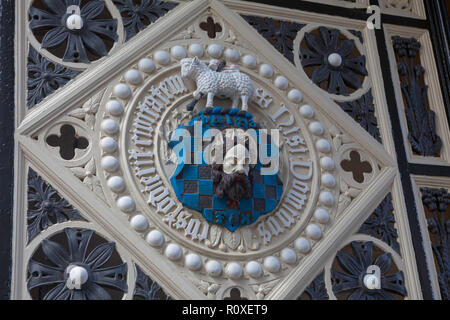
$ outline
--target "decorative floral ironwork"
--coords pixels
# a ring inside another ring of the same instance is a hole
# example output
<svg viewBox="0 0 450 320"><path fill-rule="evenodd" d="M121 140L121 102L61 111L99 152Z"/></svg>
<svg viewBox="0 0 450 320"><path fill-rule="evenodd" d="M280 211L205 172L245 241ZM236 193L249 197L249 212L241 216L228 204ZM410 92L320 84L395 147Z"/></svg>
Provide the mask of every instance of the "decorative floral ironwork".
<svg viewBox="0 0 450 320"><path fill-rule="evenodd" d="M115 5L117 6L123 18L123 22L126 32L126 39L129 39L144 29L149 25L157 20L175 7L178 3L155 0L139 0L139 4L132 0L113 0Z"/></svg>
<svg viewBox="0 0 450 320"><path fill-rule="evenodd" d="M396 251L400 254L400 247L398 241L397 243L398 235L397 230L394 226L396 221L393 212L394 209L392 203L392 195L388 194L378 207L373 213L365 222L361 227L359 231L361 233L367 234L380 239L385 242L390 246Z"/></svg>
<svg viewBox="0 0 450 320"><path fill-rule="evenodd" d="M450 221L448 218L447 211L450 204L450 195L446 189L438 189L422 188L422 202L431 214L431 217L427 219L428 225L428 229L432 239L432 247L436 263L438 268L437 273L441 294L442 300L450 300L450 227Z"/></svg>
<svg viewBox="0 0 450 320"><path fill-rule="evenodd" d="M31 6L29 7L30 21L29 26L31 30L48 30L42 40L41 44L42 48L51 48L66 43L66 47L63 59L65 61L90 63L87 51L99 58L108 54L108 50L104 40L117 41L118 37L116 32L117 26L117 19L101 19L101 14L104 12L105 4L103 0L94 0L88 2L80 9L81 0L42 0L43 5L46 7L47 11Z"/></svg>
<svg viewBox="0 0 450 320"><path fill-rule="evenodd" d="M346 112L356 121L378 141L381 143L381 136L379 131L377 118L375 116L375 108L373 102L373 97L370 89L369 91L358 99L354 101L348 102L338 102L342 109Z"/></svg>
<svg viewBox="0 0 450 320"><path fill-rule="evenodd" d="M365 67L366 60L364 55L354 56L352 54L355 48L355 43L353 39L340 40L340 31L336 29L328 29L324 27L319 27L319 31L320 37L315 35L311 32L305 34L305 39L306 47L300 47L300 55L303 68L312 66L315 67L310 79L317 85L328 81L327 90L330 94L348 95L348 87L356 90L362 87L362 83L358 75L367 77L368 73ZM330 59L330 55L334 59Z"/></svg>
<svg viewBox="0 0 450 320"><path fill-rule="evenodd" d="M397 62L398 70L401 80L401 86L406 105L405 111L409 130L408 137L414 152L423 156L434 156L439 153L442 147L442 142L440 137L436 134L435 113L427 107L428 102L427 99L428 85L421 86L421 79L425 72L423 67L415 62L421 46L420 42L413 38L404 38L396 36L392 38L394 49L398 56Z"/></svg>
<svg viewBox="0 0 450 320"><path fill-rule="evenodd" d="M322 271L311 283L305 290L303 294L306 294L309 299L312 300L325 300L329 299L329 297L325 286L324 275L324 271ZM299 300L305 300L307 299L303 299L301 295L298 299Z"/></svg>
<svg viewBox="0 0 450 320"><path fill-rule="evenodd" d="M294 64L293 47L293 42L295 39L299 30L306 25L293 22L277 20L271 18L242 15L243 18L250 24L267 40L281 53L290 61Z"/></svg>
<svg viewBox="0 0 450 320"><path fill-rule="evenodd" d="M346 292L350 293L347 298L349 300L395 300L394 294L401 296L406 296L407 294L404 284L404 279L403 272L399 271L395 273L390 272L392 264L392 258L390 253L384 253L373 260L373 242L352 242L351 245L353 255L348 254L341 250L337 252L337 262L344 272L340 272L332 269L331 272L333 292L336 294ZM380 289L368 289L363 282L369 267L374 265L379 267L381 279Z"/></svg>
<svg viewBox="0 0 450 320"><path fill-rule="evenodd" d="M80 72L66 68L58 64L50 62L50 61L40 55L31 45L29 48L28 65L27 63L28 74L27 87L28 91L27 104L28 108L31 108L43 100L47 96L53 93L54 91L63 86L72 79L76 77Z"/></svg>
<svg viewBox="0 0 450 320"><path fill-rule="evenodd" d="M43 296L43 300L110 300L111 296L105 288L109 288L117 290L124 293L128 291L126 282L127 268L126 263L116 266L101 267L106 265L115 251L115 243L111 242L106 242L97 246L87 255L89 245L94 231L85 229L78 230L70 228L65 228L64 232L67 239L68 251L60 244L47 239L43 240L41 245L43 253L51 264L51 266L31 259L28 266L29 276L27 283L28 290L34 289L32 288L54 286ZM71 272L74 268L78 269L75 275Z"/></svg>
<svg viewBox="0 0 450 320"><path fill-rule="evenodd" d="M70 205L68 201L63 198L61 198L55 189L44 181L34 170L30 168L28 174L28 210L27 214L28 224L28 243L43 230L56 223L61 223L70 220L85 220L79 213L79 212Z"/></svg>
<svg viewBox="0 0 450 320"><path fill-rule="evenodd" d="M165 294L161 287L157 283L152 280L136 265L137 276L136 279L136 285L134 293L134 299L138 298L146 300L171 300L171 297Z"/></svg>

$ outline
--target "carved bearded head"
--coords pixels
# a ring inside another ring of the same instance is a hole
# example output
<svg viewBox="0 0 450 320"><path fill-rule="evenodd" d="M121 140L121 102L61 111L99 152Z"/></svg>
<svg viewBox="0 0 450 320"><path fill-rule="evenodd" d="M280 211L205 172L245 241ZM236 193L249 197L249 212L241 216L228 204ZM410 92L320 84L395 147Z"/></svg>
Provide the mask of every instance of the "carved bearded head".
<svg viewBox="0 0 450 320"><path fill-rule="evenodd" d="M213 171L214 189L217 196L221 198L228 197L230 206L238 205L240 199L250 199L252 192L252 171L257 161L257 145L255 140L241 129L227 129L225 133L221 132L215 136L213 142L211 143L210 156Z"/></svg>

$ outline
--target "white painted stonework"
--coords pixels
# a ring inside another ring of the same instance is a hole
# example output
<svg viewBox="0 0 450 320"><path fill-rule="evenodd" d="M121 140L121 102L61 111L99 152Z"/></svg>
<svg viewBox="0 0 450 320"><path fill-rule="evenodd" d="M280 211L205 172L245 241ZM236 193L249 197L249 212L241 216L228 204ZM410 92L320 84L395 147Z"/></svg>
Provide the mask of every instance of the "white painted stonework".
<svg viewBox="0 0 450 320"><path fill-rule="evenodd" d="M88 226L116 242L121 258L128 263L129 277L135 277L134 263L138 264L175 299L224 299L232 288L240 288L241 296L251 299L295 299L325 267L329 269L335 253L344 246L397 182L397 171L392 155L344 112L331 97L305 77L235 12L243 5L233 0L226 6L222 1L196 0L182 3L168 15L120 47L74 80L65 90L63 95L56 95L40 104L39 110L26 117L17 132L23 152L45 176L58 176L52 183L90 221L74 224L78 226ZM255 122L267 129L278 129L280 133L280 152L279 175L283 183L283 193L277 208L272 212L262 216L253 224L232 232L221 226L208 223L200 213L183 206L172 189L170 181L176 167L176 157L168 146L169 134L180 125L188 123L199 111L211 106L234 107L253 113ZM73 160L63 161L56 149L49 148L45 141L48 136L59 132L60 127L67 122L91 142L86 150L77 150ZM348 160L353 150L374 169L365 175L362 183L355 181L351 172L345 171L340 165L343 160ZM212 40L198 25L210 16L220 23L223 31ZM71 116L70 112L93 105L97 108L92 121ZM227 67L235 65L234 71L215 72L207 67L212 59L225 60ZM84 271L76 268L69 276L75 284L86 281ZM369 289L377 285L376 275L368 275L364 282ZM29 258L39 243L34 240L25 250L25 259ZM194 111L187 111L186 107L194 97L199 99ZM399 269L405 267L398 254L390 250ZM30 298L23 288L16 288L17 297ZM335 56L329 58L331 65L338 65L339 59ZM378 246L388 250L381 242L370 238ZM130 293L134 288L133 280L128 280ZM408 278L409 291L415 284ZM38 240L51 233L52 229L41 235ZM25 278L26 270L19 269L19 273Z"/></svg>

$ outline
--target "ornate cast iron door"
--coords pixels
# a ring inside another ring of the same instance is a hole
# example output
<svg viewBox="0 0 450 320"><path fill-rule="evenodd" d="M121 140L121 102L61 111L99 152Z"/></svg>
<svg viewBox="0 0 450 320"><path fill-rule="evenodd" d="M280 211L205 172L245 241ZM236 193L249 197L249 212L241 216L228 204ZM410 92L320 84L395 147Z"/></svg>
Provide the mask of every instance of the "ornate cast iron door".
<svg viewBox="0 0 450 320"><path fill-rule="evenodd" d="M448 116L448 19L444 1L339 1L281 1L276 7L265 1L205 0L183 1L138 0L27 0L2 2L0 10L10 14L15 10L15 38L1 37L16 49L3 52L5 71L15 65L15 122L8 113L4 117L14 124L14 197L12 218L2 213L13 244L0 253L12 258L12 272L4 296L14 299L253 299L449 299L449 238L450 138ZM223 163L205 158L223 156ZM2 27L9 22L0 14ZM246 140L236 142L242 132Z"/></svg>

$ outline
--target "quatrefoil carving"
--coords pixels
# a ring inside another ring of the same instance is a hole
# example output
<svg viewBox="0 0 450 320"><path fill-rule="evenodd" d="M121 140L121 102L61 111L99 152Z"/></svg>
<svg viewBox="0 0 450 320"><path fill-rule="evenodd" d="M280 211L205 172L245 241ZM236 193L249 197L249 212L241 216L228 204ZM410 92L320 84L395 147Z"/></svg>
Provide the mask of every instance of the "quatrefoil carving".
<svg viewBox="0 0 450 320"><path fill-rule="evenodd" d="M341 162L341 166L344 171L348 172L352 172L354 180L359 183L363 183L365 179L364 174L365 173L372 173L373 169L371 165L368 161L361 161L361 155L356 151L351 151L350 154L350 160L344 160Z"/></svg>

